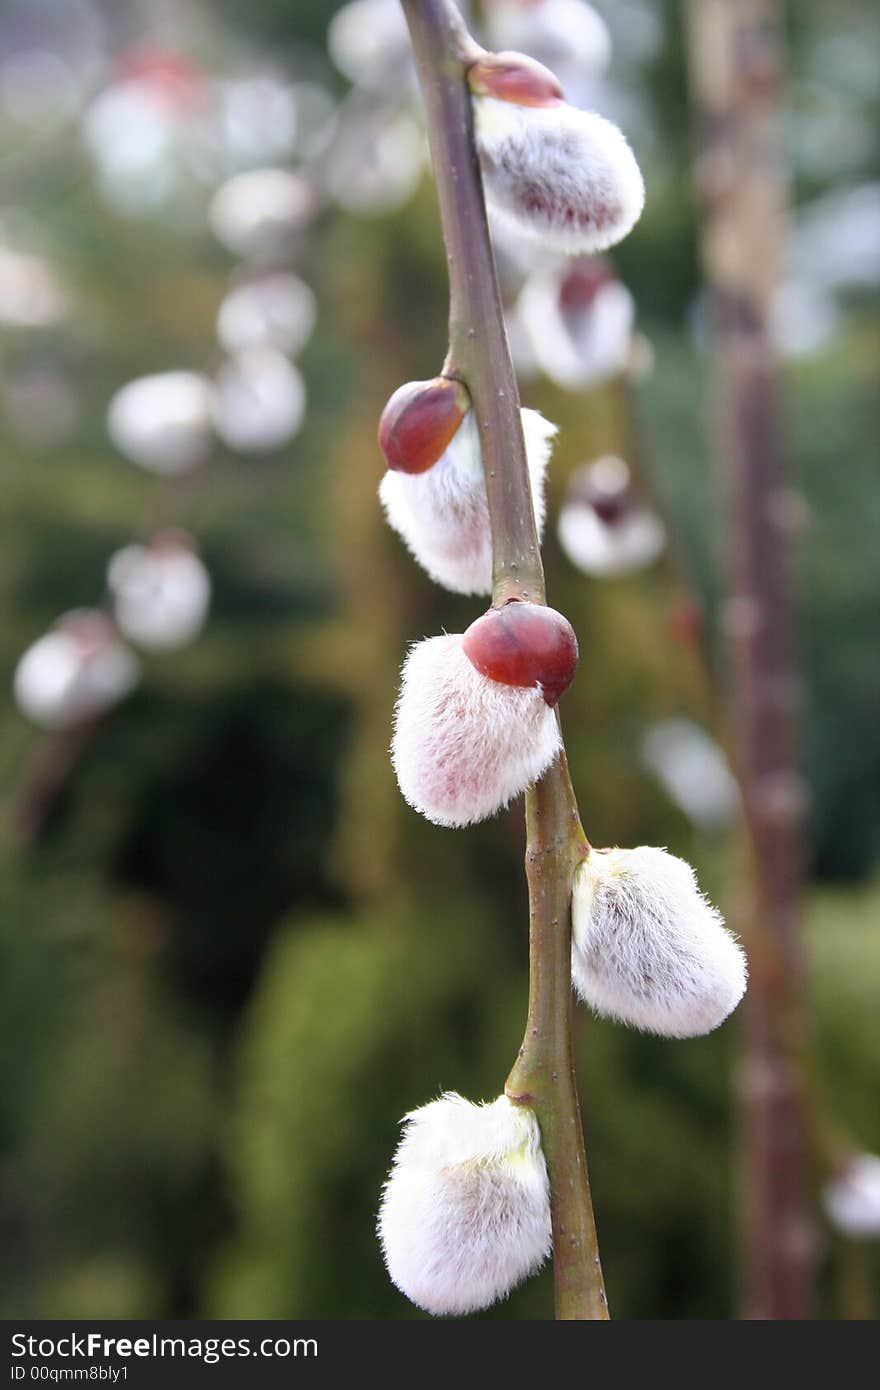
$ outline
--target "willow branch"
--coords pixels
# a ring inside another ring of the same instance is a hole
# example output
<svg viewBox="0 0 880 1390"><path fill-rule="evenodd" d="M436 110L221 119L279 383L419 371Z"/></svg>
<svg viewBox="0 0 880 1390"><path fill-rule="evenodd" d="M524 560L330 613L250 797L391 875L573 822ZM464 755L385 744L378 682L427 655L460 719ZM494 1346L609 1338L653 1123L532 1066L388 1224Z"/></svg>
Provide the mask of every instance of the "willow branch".
<svg viewBox="0 0 880 1390"><path fill-rule="evenodd" d="M39 840L44 833L74 773L89 750L102 734L109 720L109 713L103 713L72 729L47 733L38 743L9 801L6 818L10 833L19 844L28 846Z"/></svg>
<svg viewBox="0 0 880 1390"><path fill-rule="evenodd" d="M751 850L750 990L746 1003L746 1052L741 1078L744 1151L745 1316L761 1320L809 1318L815 1277L815 1247L807 1193L804 994L799 902L802 882L803 798L796 739L799 694L793 645L793 616L784 528L779 501L784 480L776 366L767 317L779 276L784 212L784 182L778 108L780 15L777 0L691 0L692 78L703 139L698 182L704 199L703 252L714 303L714 330L723 400L719 442L728 498L729 590L726 631L730 676L733 744Z"/></svg>
<svg viewBox="0 0 880 1390"><path fill-rule="evenodd" d="M458 10L447 0L403 0L422 90L448 263L450 290L450 349L445 371L460 377L468 387L478 423L491 521L493 549L493 601L497 607L512 599L545 603L544 577L531 498L516 379L510 359L476 153L466 69L482 52L464 29ZM589 1187L573 1065L571 1039L571 887L575 865L590 850L580 823L564 752L536 786L526 794L527 844L526 859L530 904L530 996L526 1035L506 1088L511 1100L533 1107L539 1124L550 1182L557 1318L569 1320L604 1320L608 1316Z"/></svg>

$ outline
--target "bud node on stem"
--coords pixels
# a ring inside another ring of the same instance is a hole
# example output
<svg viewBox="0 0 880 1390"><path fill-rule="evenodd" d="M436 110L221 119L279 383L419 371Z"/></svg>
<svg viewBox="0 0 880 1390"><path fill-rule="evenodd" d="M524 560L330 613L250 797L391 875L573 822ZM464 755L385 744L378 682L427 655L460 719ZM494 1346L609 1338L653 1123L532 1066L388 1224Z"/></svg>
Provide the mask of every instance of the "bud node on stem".
<svg viewBox="0 0 880 1390"><path fill-rule="evenodd" d="M578 660L577 640L570 623L558 612L543 605L527 603L514 596L506 600L502 606L493 608L474 622L464 635L463 650L476 669L486 676L503 684L530 687L538 684L548 706L554 706L573 680Z"/></svg>

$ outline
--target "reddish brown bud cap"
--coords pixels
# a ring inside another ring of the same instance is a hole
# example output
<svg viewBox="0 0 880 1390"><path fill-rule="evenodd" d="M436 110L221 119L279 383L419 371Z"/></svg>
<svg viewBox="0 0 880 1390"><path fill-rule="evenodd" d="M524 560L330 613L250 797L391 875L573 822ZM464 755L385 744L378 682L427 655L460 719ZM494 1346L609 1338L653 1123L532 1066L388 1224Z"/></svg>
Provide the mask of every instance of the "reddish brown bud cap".
<svg viewBox="0 0 880 1390"><path fill-rule="evenodd" d="M474 95L487 96L522 106L541 107L557 105L564 100L563 90L555 74L542 64L526 55L513 52L504 52L487 55L468 69L468 82Z"/></svg>
<svg viewBox="0 0 880 1390"><path fill-rule="evenodd" d="M572 682L578 662L578 644L573 628L565 617L549 607L513 600L501 608L491 608L468 628L463 637L462 648L474 667L482 674L503 684L525 687L539 686L548 705L554 705Z"/></svg>
<svg viewBox="0 0 880 1390"><path fill-rule="evenodd" d="M623 517L627 509L627 498L625 493L621 491L615 492L596 489L589 501L593 510L602 522L607 525L613 525Z"/></svg>
<svg viewBox="0 0 880 1390"><path fill-rule="evenodd" d="M405 383L391 396L381 415L378 434L380 446L390 469L413 474L425 472L438 461L456 433L470 404L468 392L462 383L454 379L440 376L431 380Z"/></svg>
<svg viewBox="0 0 880 1390"><path fill-rule="evenodd" d="M613 274L607 264L595 259L575 261L568 269L559 287L559 305L564 315L576 316L590 309L600 289L613 282Z"/></svg>
<svg viewBox="0 0 880 1390"><path fill-rule="evenodd" d="M630 470L622 460L614 456L606 456L578 471L570 491L571 500L590 507L604 524L612 525L621 520L632 508L634 497Z"/></svg>

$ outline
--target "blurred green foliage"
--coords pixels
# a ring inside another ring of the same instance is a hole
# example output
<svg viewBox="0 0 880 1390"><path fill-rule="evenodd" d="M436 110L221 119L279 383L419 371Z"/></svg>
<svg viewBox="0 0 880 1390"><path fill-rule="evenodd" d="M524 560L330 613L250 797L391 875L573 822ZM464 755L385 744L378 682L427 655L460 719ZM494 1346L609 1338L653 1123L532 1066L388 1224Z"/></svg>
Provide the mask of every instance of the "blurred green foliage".
<svg viewBox="0 0 880 1390"><path fill-rule="evenodd" d="M373 1230L378 1197L403 1112L450 1088L476 1098L498 1094L519 1042L526 995L525 892L518 813L462 834L431 828L401 805L386 756L397 668L408 640L470 621L476 606L433 589L380 524L375 416L400 380L432 374L444 355L445 271L429 181L397 215L368 223L332 214L299 266L319 295L320 325L301 362L310 395L306 425L288 451L259 461L220 457L184 510L215 581L215 608L205 637L184 653L144 659L144 682L79 760L40 842L22 847L8 826L0 875L0 1311L6 1316L185 1316L401 1318L417 1315L388 1283ZM880 885L870 879L878 856L877 480L869 465L877 431L877 318L870 303L856 302L832 350L790 369L785 384L792 471L811 512L798 552L813 819L809 939L822 1074L842 1119L865 1147L879 1149ZM114 455L102 427L107 398L129 376L173 366L210 367L216 358L212 321L232 264L199 228L117 219L99 203L75 140L40 163L39 235L74 283L83 309L70 332L3 343L4 366L31 359L63 363L77 381L83 410L74 437L61 447L25 446L9 428L2 439L11 525L0 553L5 669L61 610L96 599L107 558L150 512L153 481ZM704 1040L669 1044L581 1018L578 1043L587 1139L612 1310L624 1317L720 1317L735 1309L735 1143L730 1092L737 1023ZM584 580L561 557L550 529L547 550L550 593L581 635L582 671L564 707L573 770L589 833L603 843L661 843L692 858L715 897L731 896L728 848L701 838L640 767L637 744L650 718L711 708L698 668L667 639L669 592L655 573L605 586ZM617 258L656 350L656 370L637 392L645 464L676 522L711 624L718 593L719 504L707 447L712 384L684 320L698 281L678 8L668 3L665 43L645 72L645 89L668 155L642 224ZM542 384L525 397L563 425L550 500L558 508L566 477L581 460L622 445L619 419L605 391L572 398ZM260 2L227 11L250 42L320 42L331 6ZM39 738L6 702L0 714L0 770L13 798L39 752ZM552 1296L546 1273L490 1316L547 1317ZM813 4L793 18L793 60L807 66L827 20ZM823 1247L828 1316L846 1315L835 1275L842 1251L829 1239ZM34 194L20 164L16 197Z"/></svg>

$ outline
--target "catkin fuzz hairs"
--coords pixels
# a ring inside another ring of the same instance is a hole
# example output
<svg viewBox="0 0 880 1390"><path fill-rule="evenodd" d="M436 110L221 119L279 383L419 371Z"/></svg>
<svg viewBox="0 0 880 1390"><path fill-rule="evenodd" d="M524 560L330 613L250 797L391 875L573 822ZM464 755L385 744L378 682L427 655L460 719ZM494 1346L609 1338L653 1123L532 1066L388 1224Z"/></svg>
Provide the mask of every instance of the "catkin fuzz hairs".
<svg viewBox="0 0 880 1390"><path fill-rule="evenodd" d="M475 1105L453 1092L405 1115L404 1130L382 1198L377 1226L390 1279L414 1304L436 1315L460 1315L478 1311L498 1301L543 1263L551 1247L549 1186L538 1126L533 1111L502 1096L490 1103Z"/></svg>
<svg viewBox="0 0 880 1390"><path fill-rule="evenodd" d="M502 684L479 673L463 651L461 634L448 634L419 641L410 648L403 666L391 749L392 761L401 792L409 804L429 820L442 826L463 826L486 819L502 809L544 773L558 753L561 741L557 720L538 687L525 688Z"/></svg>
<svg viewBox="0 0 880 1390"><path fill-rule="evenodd" d="M528 107L487 96L474 97L476 139L489 217L511 230L541 242L544 248L569 255L598 252L613 246L630 232L641 214L645 198L643 178L628 142L615 124L598 115L561 103L545 107Z"/></svg>
<svg viewBox="0 0 880 1390"><path fill-rule="evenodd" d="M691 865L659 848L643 846L633 849L592 850L575 871L572 904L572 973L578 995L597 1013L659 1035L682 1038L703 1035L718 1027L737 1005L746 989L747 969L745 955L735 937L725 928L722 917L700 891Z"/></svg>

